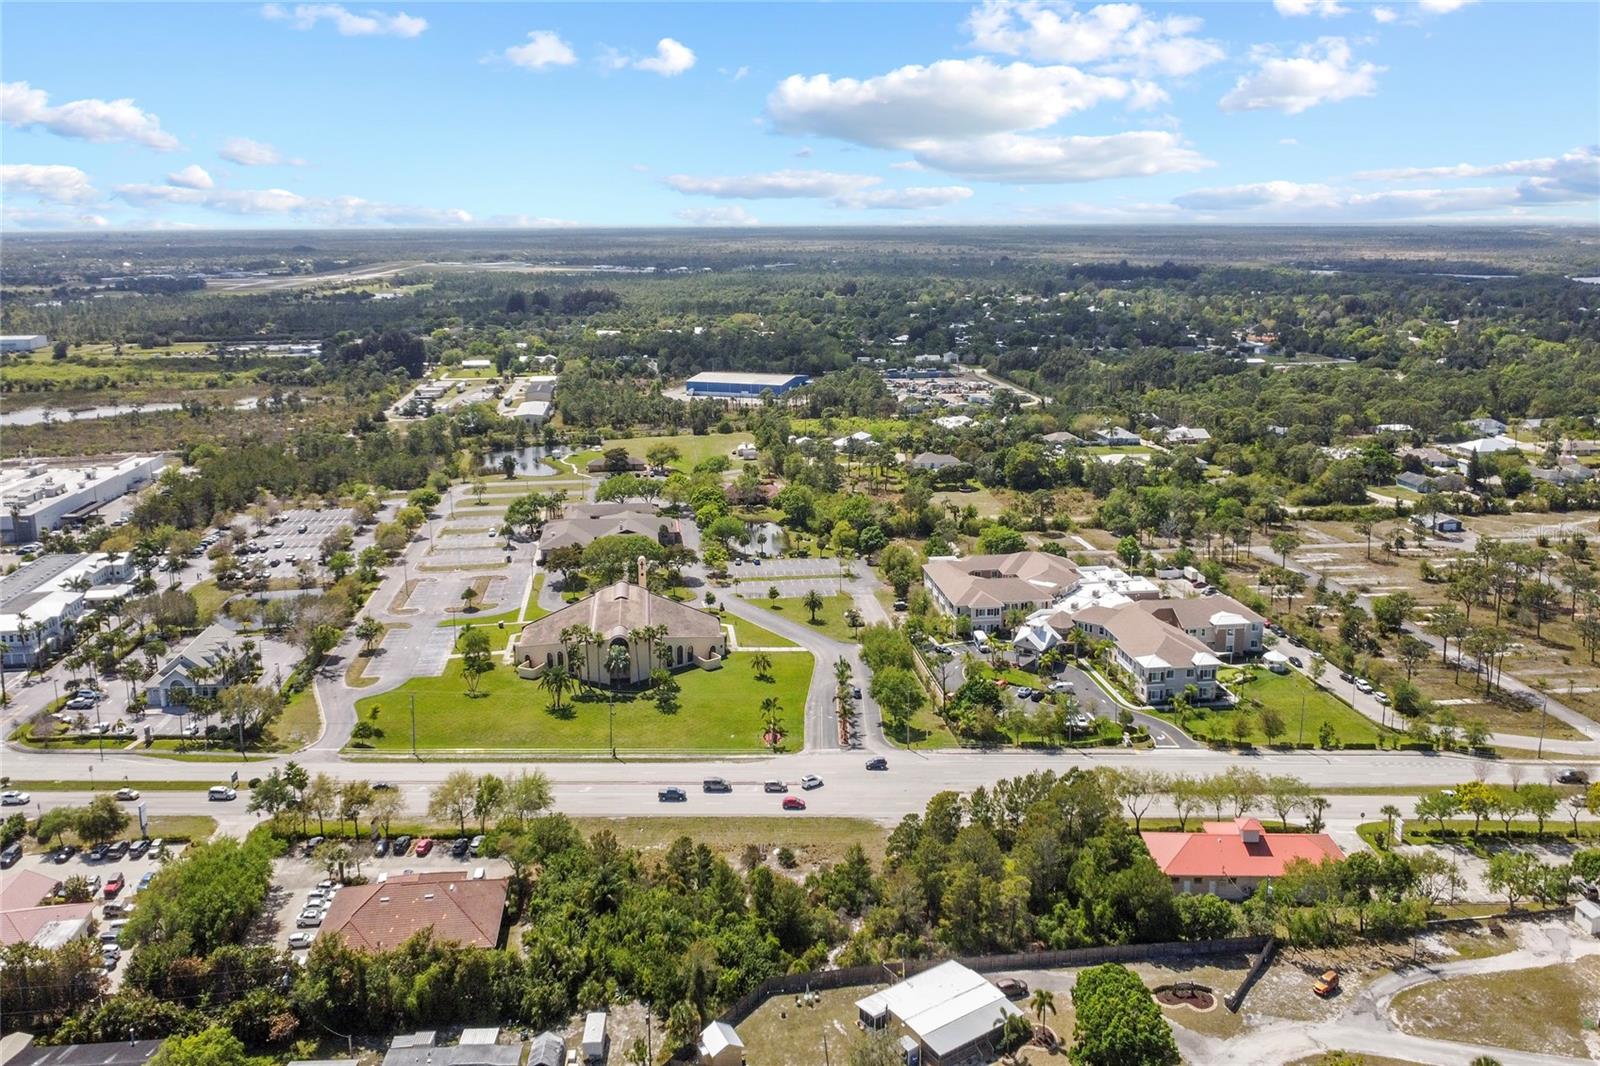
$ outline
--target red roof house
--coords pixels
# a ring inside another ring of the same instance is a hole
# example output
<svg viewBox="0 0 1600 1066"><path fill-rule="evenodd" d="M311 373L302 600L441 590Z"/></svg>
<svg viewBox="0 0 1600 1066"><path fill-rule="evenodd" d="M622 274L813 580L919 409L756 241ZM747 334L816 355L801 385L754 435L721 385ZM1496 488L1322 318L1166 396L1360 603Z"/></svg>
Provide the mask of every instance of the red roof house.
<svg viewBox="0 0 1600 1066"><path fill-rule="evenodd" d="M1205 823L1199 833L1145 831L1140 834L1155 863L1172 881L1176 891L1195 894L1207 893L1230 899L1246 899L1261 881L1281 876L1288 863L1299 858L1316 864L1326 859L1343 859L1343 852L1328 835L1319 833L1274 833L1266 831L1256 818L1240 818L1229 821Z"/></svg>
<svg viewBox="0 0 1600 1066"><path fill-rule="evenodd" d="M324 934L340 936L353 948L371 951L393 950L424 929L430 929L436 942L453 942L466 946L491 948L497 945L504 917L508 883L506 878L473 878L465 871L446 870L394 875L383 881L344 888L337 894L321 927Z"/></svg>

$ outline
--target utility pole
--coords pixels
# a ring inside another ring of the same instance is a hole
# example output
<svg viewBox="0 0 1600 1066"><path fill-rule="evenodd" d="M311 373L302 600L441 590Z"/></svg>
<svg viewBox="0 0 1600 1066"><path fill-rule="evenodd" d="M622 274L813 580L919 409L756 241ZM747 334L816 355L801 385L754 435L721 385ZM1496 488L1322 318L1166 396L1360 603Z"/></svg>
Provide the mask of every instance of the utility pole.
<svg viewBox="0 0 1600 1066"><path fill-rule="evenodd" d="M1536 759L1542 759L1542 748L1547 720L1548 696L1546 695L1542 697L1540 730L1536 755Z"/></svg>
<svg viewBox="0 0 1600 1066"><path fill-rule="evenodd" d="M1304 740L1305 711L1306 705L1306 695L1303 691L1302 696L1300 712L1299 744L1303 744Z"/></svg>

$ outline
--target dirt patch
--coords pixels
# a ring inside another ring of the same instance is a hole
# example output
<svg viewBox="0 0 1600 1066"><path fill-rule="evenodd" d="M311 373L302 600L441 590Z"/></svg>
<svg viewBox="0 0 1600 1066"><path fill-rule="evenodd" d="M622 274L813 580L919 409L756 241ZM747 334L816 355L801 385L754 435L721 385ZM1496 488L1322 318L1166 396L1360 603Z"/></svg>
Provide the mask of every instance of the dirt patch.
<svg viewBox="0 0 1600 1066"><path fill-rule="evenodd" d="M1405 945L1366 944L1343 948L1307 950L1289 948L1281 950L1247 997L1243 1009L1246 1014L1312 1022L1329 1021L1342 1013L1352 998L1376 978L1399 967L1415 965L1412 949ZM1316 996L1312 989L1318 978L1330 968L1340 972L1340 992L1326 999Z"/></svg>
<svg viewBox="0 0 1600 1066"><path fill-rule="evenodd" d="M1390 1011L1398 1027L1413 1035L1498 1046L1534 1053L1586 1058L1596 1054L1600 1047L1591 1046L1592 1035L1584 1033L1583 1022L1594 1018L1600 1007L1600 956L1589 956L1576 962L1531 969L1456 977L1405 990L1394 998Z"/></svg>
<svg viewBox="0 0 1600 1066"><path fill-rule="evenodd" d="M389 607L390 613L401 613L407 610L406 604L424 579L415 579L406 582L390 601ZM413 614L417 609L411 609Z"/></svg>

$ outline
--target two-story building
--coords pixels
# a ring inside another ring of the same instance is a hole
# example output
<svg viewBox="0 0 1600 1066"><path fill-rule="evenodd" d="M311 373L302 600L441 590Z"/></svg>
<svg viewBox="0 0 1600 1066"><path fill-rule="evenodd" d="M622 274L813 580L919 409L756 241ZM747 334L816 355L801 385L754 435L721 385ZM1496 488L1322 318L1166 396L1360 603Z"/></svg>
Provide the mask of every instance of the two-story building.
<svg viewBox="0 0 1600 1066"><path fill-rule="evenodd" d="M133 564L129 556L49 554L21 567L0 581L0 655L5 667L29 667L66 645L73 626L81 616L99 604L120 601L132 592Z"/></svg>
<svg viewBox="0 0 1600 1066"><path fill-rule="evenodd" d="M1223 595L1182 599L1142 600L1137 605L1158 620L1183 632L1201 643L1228 662L1261 654L1264 649L1265 619L1233 598Z"/></svg>
<svg viewBox="0 0 1600 1066"><path fill-rule="evenodd" d="M1158 601L1154 604L1134 602L1115 607L1092 606L1072 614L1073 625L1093 638L1111 640L1110 661L1126 678L1136 697L1147 704L1164 704L1193 686L1195 702L1212 702L1225 694L1216 680L1221 661L1206 644L1144 609L1166 601Z"/></svg>

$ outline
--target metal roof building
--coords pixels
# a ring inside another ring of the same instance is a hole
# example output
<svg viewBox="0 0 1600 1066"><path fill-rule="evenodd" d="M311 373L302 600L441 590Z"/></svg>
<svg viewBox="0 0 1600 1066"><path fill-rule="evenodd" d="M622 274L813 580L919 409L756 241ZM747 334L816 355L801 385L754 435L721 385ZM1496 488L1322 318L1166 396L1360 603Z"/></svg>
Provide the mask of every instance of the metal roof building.
<svg viewBox="0 0 1600 1066"><path fill-rule="evenodd" d="M780 396L793 389L807 384L809 379L805 374L720 372L710 371L697 374L687 380L686 391L691 396L733 397L756 398L769 389L774 396Z"/></svg>
<svg viewBox="0 0 1600 1066"><path fill-rule="evenodd" d="M1022 1015L997 987L979 974L958 962L948 961L856 1002L861 1023L869 1028L881 1029L894 1020L922 1049L922 1061L935 1065L960 1061L969 1054L993 1044L1007 1017Z"/></svg>

